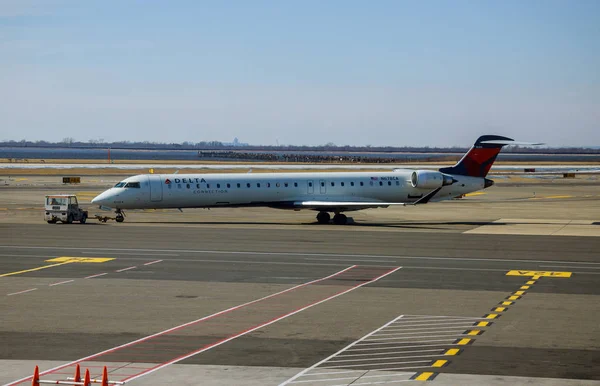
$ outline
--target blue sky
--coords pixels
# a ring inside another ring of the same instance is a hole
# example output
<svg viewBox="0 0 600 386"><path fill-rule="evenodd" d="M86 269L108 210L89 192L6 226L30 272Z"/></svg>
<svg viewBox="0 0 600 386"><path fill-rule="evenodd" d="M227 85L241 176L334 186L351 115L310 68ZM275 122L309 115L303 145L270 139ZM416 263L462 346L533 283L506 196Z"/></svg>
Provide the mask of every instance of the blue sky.
<svg viewBox="0 0 600 386"><path fill-rule="evenodd" d="M81 140L140 140L172 142L239 139L250 143L388 145L468 145L480 134L500 134L527 141L542 141L552 146L575 145L600 146L600 2L595 0L495 1L142 1L0 0L0 139L60 140L66 136Z"/></svg>

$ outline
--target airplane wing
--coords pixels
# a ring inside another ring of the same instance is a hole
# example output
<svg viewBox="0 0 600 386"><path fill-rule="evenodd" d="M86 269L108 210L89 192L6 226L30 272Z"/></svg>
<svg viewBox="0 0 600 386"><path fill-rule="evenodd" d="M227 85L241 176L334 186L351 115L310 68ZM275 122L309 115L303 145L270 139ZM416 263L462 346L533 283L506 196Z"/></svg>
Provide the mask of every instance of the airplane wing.
<svg viewBox="0 0 600 386"><path fill-rule="evenodd" d="M293 206L297 208L323 210L330 210L328 211L340 210L345 211L358 210L370 208L385 208L389 206L400 205L400 206L424 204L430 201L441 189L441 187L432 191L415 202L391 202L369 201L318 201L314 200L308 201L297 201L293 203Z"/></svg>

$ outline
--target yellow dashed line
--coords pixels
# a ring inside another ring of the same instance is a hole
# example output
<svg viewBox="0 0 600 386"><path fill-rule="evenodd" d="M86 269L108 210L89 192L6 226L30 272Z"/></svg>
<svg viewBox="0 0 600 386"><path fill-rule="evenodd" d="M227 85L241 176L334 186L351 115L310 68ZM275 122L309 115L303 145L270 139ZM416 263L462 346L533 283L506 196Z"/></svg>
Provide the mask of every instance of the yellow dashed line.
<svg viewBox="0 0 600 386"><path fill-rule="evenodd" d="M570 272L546 271L538 271L516 270L511 270L506 273L507 276L532 276L532 280L536 280L542 277L564 277L566 278L571 277L572 273Z"/></svg>
<svg viewBox="0 0 600 386"><path fill-rule="evenodd" d="M497 314L487 314L483 316L485 317L483 318L490 319L496 319L500 316Z"/></svg>
<svg viewBox="0 0 600 386"><path fill-rule="evenodd" d="M480 335L484 332L480 330L468 330L463 333L467 335L474 336Z"/></svg>
<svg viewBox="0 0 600 386"><path fill-rule="evenodd" d="M492 325L493 324L492 322L480 321L475 324L475 326L480 327L487 327Z"/></svg>
<svg viewBox="0 0 600 386"><path fill-rule="evenodd" d="M56 262L89 263L103 263L108 261L115 260L115 258L95 257L59 257L51 259L45 261L48 262Z"/></svg>
<svg viewBox="0 0 600 386"><path fill-rule="evenodd" d="M521 296L525 294L527 292L523 291L517 291L512 294L517 295Z"/></svg>
<svg viewBox="0 0 600 386"><path fill-rule="evenodd" d="M462 350L458 349L452 348L454 349L449 349L442 355L453 356L458 355L461 351Z"/></svg>
<svg viewBox="0 0 600 386"><path fill-rule="evenodd" d="M525 290L530 289L530 286L524 285L520 287L521 290Z"/></svg>
<svg viewBox="0 0 600 386"><path fill-rule="evenodd" d="M431 367L435 367L437 368L442 367L448 363L448 360L436 360L431 366Z"/></svg>
<svg viewBox="0 0 600 386"><path fill-rule="evenodd" d="M512 301L520 299L520 296L514 295L510 296L506 299L510 300L514 300Z"/></svg>
<svg viewBox="0 0 600 386"><path fill-rule="evenodd" d="M515 303L512 301L504 301L500 303L503 306L509 306Z"/></svg>
<svg viewBox="0 0 600 386"><path fill-rule="evenodd" d="M509 308L505 307L496 307L491 309L493 310L491 311L498 312L503 312L507 310Z"/></svg>
<svg viewBox="0 0 600 386"><path fill-rule="evenodd" d="M541 279L540 278L541 276L540 275L536 275L531 278L535 280Z"/></svg>
<svg viewBox="0 0 600 386"><path fill-rule="evenodd" d="M534 280L529 280L531 281L527 281L526 284L529 285L533 285L537 282Z"/></svg>
<svg viewBox="0 0 600 386"><path fill-rule="evenodd" d="M411 380L424 381L430 381L434 379L437 375L437 373L431 372L420 372L422 373L417 373L415 376L411 377Z"/></svg>
<svg viewBox="0 0 600 386"><path fill-rule="evenodd" d="M473 339L467 338L463 338L456 341L455 340L455 344L460 345L468 345L468 344L472 343Z"/></svg>

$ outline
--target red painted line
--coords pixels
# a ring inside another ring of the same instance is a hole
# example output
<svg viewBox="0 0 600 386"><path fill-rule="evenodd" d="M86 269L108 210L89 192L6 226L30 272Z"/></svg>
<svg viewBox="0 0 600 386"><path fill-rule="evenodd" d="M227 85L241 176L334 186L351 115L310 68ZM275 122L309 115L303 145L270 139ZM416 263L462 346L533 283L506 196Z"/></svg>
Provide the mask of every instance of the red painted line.
<svg viewBox="0 0 600 386"><path fill-rule="evenodd" d="M90 276L84 277L84 279L89 279L102 276L107 275L107 273L101 273L99 274L92 275Z"/></svg>
<svg viewBox="0 0 600 386"><path fill-rule="evenodd" d="M38 289L36 288L32 288L30 289L29 289L22 291L17 292L8 294L5 296L11 296L19 294L21 294L29 292L36 290Z"/></svg>
<svg viewBox="0 0 600 386"><path fill-rule="evenodd" d="M117 272L122 272L137 268L137 266L130 266L132 267L125 268L118 270L114 271Z"/></svg>
<svg viewBox="0 0 600 386"><path fill-rule="evenodd" d="M400 269L402 267L397 267L371 280L361 283L318 301L309 304L270 320L223 339L194 351L158 365L151 369L135 376L122 379L123 382L128 382L149 374L168 366L219 346L230 341L259 329L265 327L303 311L310 308L335 298L359 288L367 284L373 283L390 274Z"/></svg>
<svg viewBox="0 0 600 386"><path fill-rule="evenodd" d="M144 342L150 339L170 333L199 323L231 312L248 306L304 287L309 285L329 279L339 275L358 266L354 265L325 277L301 284L295 286L267 296L247 302L207 316L154 334L101 352L89 356L40 372L40 376L48 374L65 368L69 366L96 358L102 355L107 354L132 345ZM31 380L32 376L28 376L4 385L5 386L13 386L25 381Z"/></svg>
<svg viewBox="0 0 600 386"><path fill-rule="evenodd" d="M145 265L145 266L154 264L164 261L162 260L155 260L157 261L153 261L146 263L142 264Z"/></svg>

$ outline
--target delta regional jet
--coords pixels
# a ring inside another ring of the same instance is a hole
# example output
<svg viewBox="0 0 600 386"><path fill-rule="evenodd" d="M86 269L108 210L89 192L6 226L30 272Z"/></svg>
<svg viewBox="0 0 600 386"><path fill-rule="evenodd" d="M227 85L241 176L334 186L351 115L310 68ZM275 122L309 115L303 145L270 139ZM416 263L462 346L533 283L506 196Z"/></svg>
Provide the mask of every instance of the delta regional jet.
<svg viewBox="0 0 600 386"><path fill-rule="evenodd" d="M494 182L486 177L501 148L506 145L517 144L512 139L494 135L485 135L480 137L456 165L439 169L439 171L398 169L388 172L257 173L209 174L146 174L129 177L94 198L91 202L105 209L115 210L118 223L124 221L123 209L141 209L239 207L265 207L296 210L307 209L317 211L317 221L322 224L330 222L332 212L334 224L347 224L347 218L344 212L373 208L383 208L395 205L417 205L449 199L490 187Z"/></svg>

